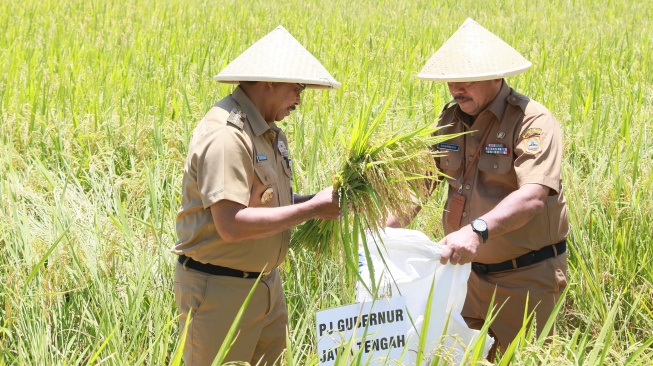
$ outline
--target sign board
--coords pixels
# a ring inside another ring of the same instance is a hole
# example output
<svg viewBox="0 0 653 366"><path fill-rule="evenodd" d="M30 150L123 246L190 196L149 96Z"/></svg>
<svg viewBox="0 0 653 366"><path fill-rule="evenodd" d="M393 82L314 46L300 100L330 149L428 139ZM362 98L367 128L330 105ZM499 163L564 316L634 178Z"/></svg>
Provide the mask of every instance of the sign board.
<svg viewBox="0 0 653 366"><path fill-rule="evenodd" d="M360 360L365 364L370 360L370 365L384 364L385 359L399 360L407 343L407 333L409 321L404 298L400 297L393 297L320 311L316 313L316 328L317 332L319 365L324 366L334 365L337 358L346 357L350 359L361 356ZM351 344L347 344L351 340Z"/></svg>

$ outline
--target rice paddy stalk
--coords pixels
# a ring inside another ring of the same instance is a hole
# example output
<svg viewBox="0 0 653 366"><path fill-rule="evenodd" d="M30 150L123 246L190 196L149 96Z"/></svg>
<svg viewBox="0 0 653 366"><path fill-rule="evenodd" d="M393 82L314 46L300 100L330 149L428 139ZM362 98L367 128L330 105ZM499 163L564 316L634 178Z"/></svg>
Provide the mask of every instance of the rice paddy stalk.
<svg viewBox="0 0 653 366"><path fill-rule="evenodd" d="M349 256L357 253L358 235L369 232L376 233L384 227L389 214L399 217L412 210L415 199L422 203L429 194L427 181L437 179L438 175L434 163L431 147L452 137L452 135L434 136L436 129L428 126L419 126L409 130L389 131L382 126L390 104L388 100L376 117L371 117L372 102L360 112L359 117L343 135L351 138L344 143L347 153L340 164L340 170L334 173L333 190L339 194L343 217L338 221L312 220L298 227L292 237L291 246L306 248L321 256L332 258L341 253L339 242L344 246L344 252Z"/></svg>

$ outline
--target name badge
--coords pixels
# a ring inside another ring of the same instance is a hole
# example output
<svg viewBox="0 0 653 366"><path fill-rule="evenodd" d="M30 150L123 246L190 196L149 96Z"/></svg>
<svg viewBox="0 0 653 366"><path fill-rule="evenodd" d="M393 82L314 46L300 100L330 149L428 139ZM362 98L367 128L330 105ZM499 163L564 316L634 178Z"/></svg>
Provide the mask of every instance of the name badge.
<svg viewBox="0 0 653 366"><path fill-rule="evenodd" d="M454 151L459 151L460 148L459 145L452 144L446 143L438 143L437 148L441 150Z"/></svg>

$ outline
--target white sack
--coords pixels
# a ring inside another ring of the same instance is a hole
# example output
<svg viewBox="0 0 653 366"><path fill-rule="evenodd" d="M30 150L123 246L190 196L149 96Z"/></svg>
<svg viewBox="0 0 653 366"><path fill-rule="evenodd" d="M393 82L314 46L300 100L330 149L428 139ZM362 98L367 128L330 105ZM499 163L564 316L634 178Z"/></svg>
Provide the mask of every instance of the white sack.
<svg viewBox="0 0 653 366"><path fill-rule="evenodd" d="M460 363L465 348L474 343L480 332L469 328L460 314L466 297L467 283L472 265L443 265L439 263L442 246L431 241L424 233L414 230L386 228L380 238L372 235L367 236L367 244L375 274L375 283L380 284L378 297L405 296L406 307L412 321L408 331L407 354L403 361L407 365L415 365L419 339L431 287L434 287L430 318L427 335L427 342L424 351L425 359L429 360L433 355L438 343L443 342L438 354L450 353L456 365ZM371 292L370 274L363 248L359 248L359 274ZM372 301L373 296L360 282L357 286L356 302ZM486 334L484 356L487 354L494 340ZM448 320L448 329L444 329Z"/></svg>

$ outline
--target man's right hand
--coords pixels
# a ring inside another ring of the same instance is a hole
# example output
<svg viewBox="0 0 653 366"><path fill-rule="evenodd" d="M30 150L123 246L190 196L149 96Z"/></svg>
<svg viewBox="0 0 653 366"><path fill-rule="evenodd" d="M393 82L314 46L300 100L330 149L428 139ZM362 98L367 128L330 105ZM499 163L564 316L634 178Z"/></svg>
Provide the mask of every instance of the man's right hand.
<svg viewBox="0 0 653 366"><path fill-rule="evenodd" d="M315 205L316 213L317 217L321 219L330 220L337 220L341 213L339 202L340 198L338 194L334 192L332 187L327 187L319 192L310 200L306 203Z"/></svg>

